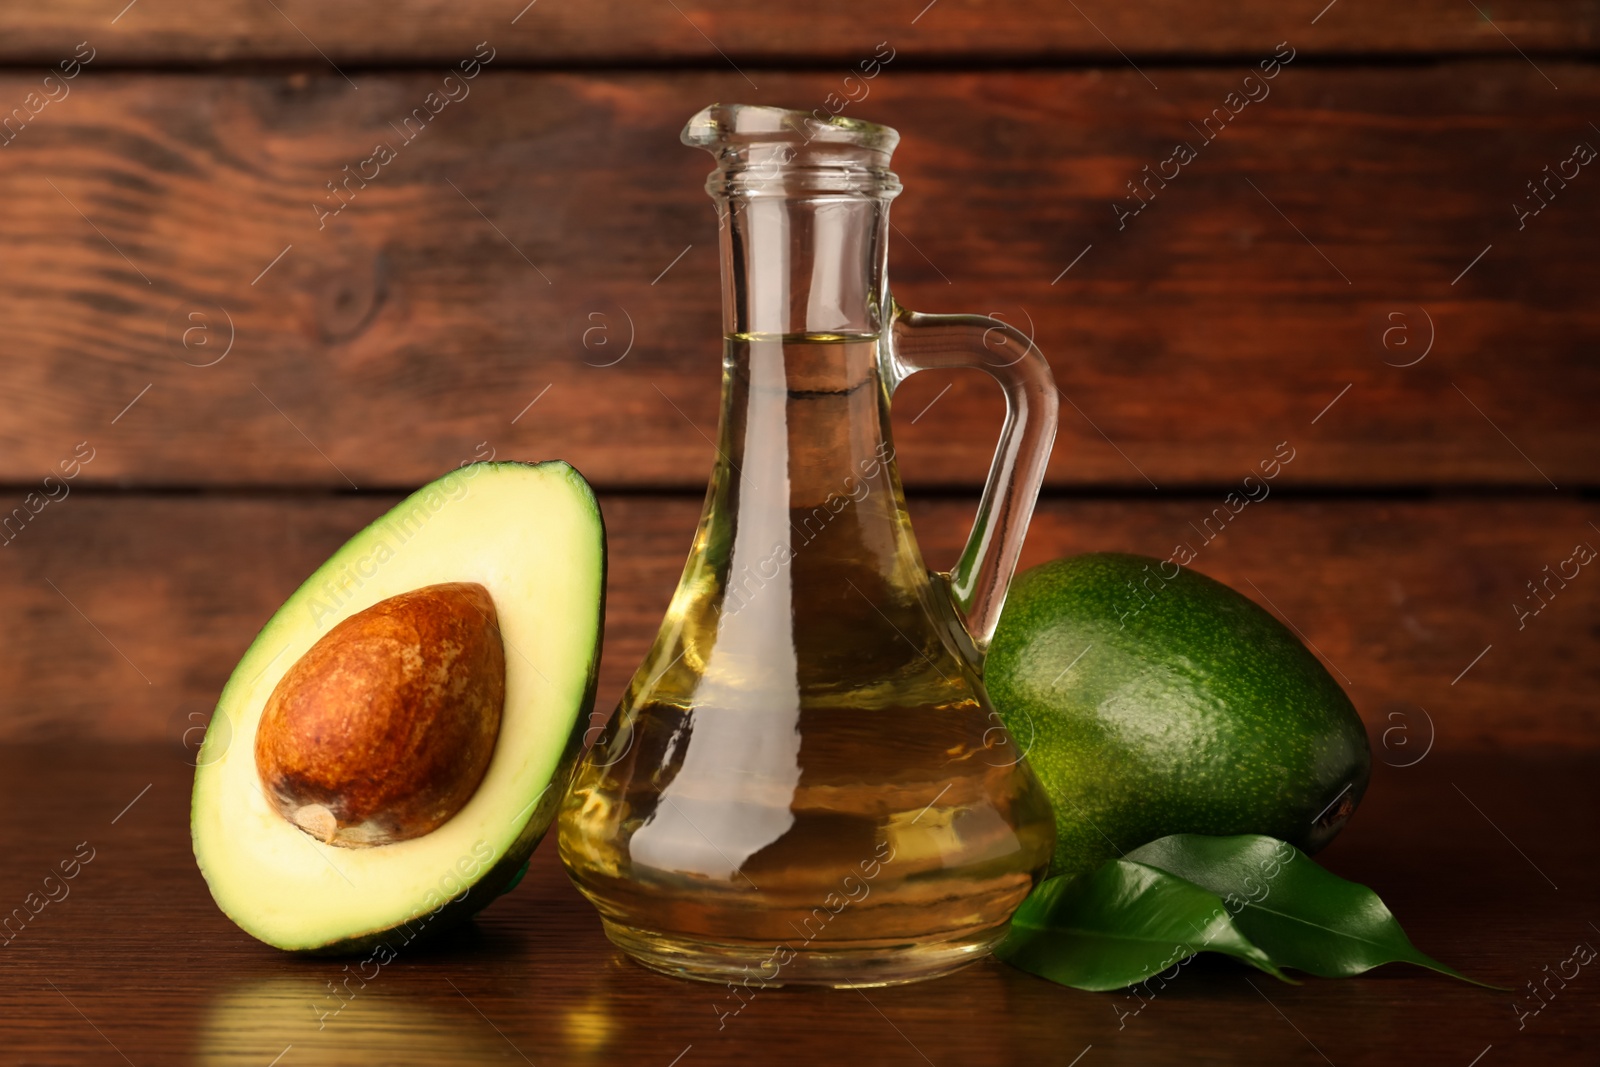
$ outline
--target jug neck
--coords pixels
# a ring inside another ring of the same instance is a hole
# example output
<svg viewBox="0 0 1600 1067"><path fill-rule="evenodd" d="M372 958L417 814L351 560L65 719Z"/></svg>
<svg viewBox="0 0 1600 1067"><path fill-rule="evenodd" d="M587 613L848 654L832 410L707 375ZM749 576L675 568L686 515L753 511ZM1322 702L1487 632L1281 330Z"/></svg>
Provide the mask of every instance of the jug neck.
<svg viewBox="0 0 1600 1067"><path fill-rule="evenodd" d="M886 260L889 203L901 188L887 164L898 135L884 127L848 120L819 121L804 113L741 105L716 105L698 114L684 130L683 141L710 150L718 162L706 185L718 211L723 293L723 331L729 337L867 338L880 334L889 311Z"/></svg>

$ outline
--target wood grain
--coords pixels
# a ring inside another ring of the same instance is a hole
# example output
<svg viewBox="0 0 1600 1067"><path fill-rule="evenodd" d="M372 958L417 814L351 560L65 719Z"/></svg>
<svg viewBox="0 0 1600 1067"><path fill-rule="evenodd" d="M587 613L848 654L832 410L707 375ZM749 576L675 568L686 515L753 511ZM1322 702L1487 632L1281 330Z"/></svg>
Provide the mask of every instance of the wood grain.
<svg viewBox="0 0 1600 1067"><path fill-rule="evenodd" d="M682 120L714 98L819 108L884 41L896 57L845 114L895 124L904 134L891 258L897 297L918 310L997 312L1038 338L1064 390L1062 433L1023 565L1085 550L1196 551L1195 567L1241 589L1296 627L1353 695L1374 741L1374 783L1350 830L1321 858L1333 871L1377 887L1423 951L1519 991L1599 934L1582 906L1600 890L1594 782L1600 745L1600 578L1547 579L1578 543L1600 545L1593 249L1600 199L1587 166L1520 227L1514 206L1581 141L1600 147L1600 1L1233 4L945 0L888 5L527 1L63 0L0 9L0 271L0 665L0 909L26 908L80 841L97 850L64 898L1 937L0 1006L8 1055L23 1063L492 1063L1279 1064L1584 1063L1600 1037L1600 987L1587 972L1520 1025L1512 998L1395 966L1363 979L1285 987L1205 959L1151 1003L1066 991L988 960L942 982L861 993L763 994L719 1028L724 992L646 974L617 955L545 846L519 889L459 936L405 956L321 1025L343 961L295 961L251 941L216 911L194 866L186 828L194 746L229 670L278 603L332 550L412 487L467 459L567 457L602 487L650 491L604 497L611 552L600 722L650 642L689 545L716 427L718 286L705 157L676 143ZM927 374L908 381L894 402L902 472L912 486L967 489L981 480L1003 409L983 377ZM934 566L954 559L974 505L959 493L913 500L918 537ZM1194 129L1282 40L1298 57L1212 144ZM481 41L494 60L414 141L395 129ZM1296 450L1273 491L1210 535L1222 497L1283 442ZM382 141L397 155L320 229L316 204ZM1181 141L1200 151L1135 217L1127 186ZM83 41L95 59L56 101L28 97Z"/></svg>
<svg viewBox="0 0 1600 1067"><path fill-rule="evenodd" d="M1181 542L1197 553L1194 567L1233 585L1297 626L1348 689L1370 727L1377 757L1404 764L1434 736L1441 747L1465 748L1534 743L1600 748L1600 663L1591 652L1600 623L1600 579L1587 568L1568 584L1542 587L1547 606L1522 619L1512 606L1538 607L1524 583L1543 580L1581 541L1600 548L1600 505L1555 499L1303 502L1269 495L1219 528L1220 496L1149 503L1055 499L1043 504L1030 532L1023 566L1082 551L1123 549L1167 558ZM0 739L106 738L196 743L231 667L276 606L341 542L392 504L392 498L116 496L79 494L51 506L0 556L0 676L6 687ZM603 501L609 537L609 597L596 722L608 714L652 638L677 581L698 514L698 502L677 498L606 497ZM972 515L970 500L915 501L916 533L931 566L950 566Z"/></svg>
<svg viewBox="0 0 1600 1067"><path fill-rule="evenodd" d="M441 73L366 73L357 92L336 75L83 75L2 149L0 285L8 295L0 362L0 483L32 484L86 441L97 451L82 480L124 486L412 487L473 456L567 457L600 485L699 488L712 455L718 376L718 282L706 157L677 143L678 126L707 100L753 94L737 73L539 75L489 67L409 145L393 126L441 85ZM1587 168L1519 231L1513 202L1580 139L1599 145L1600 73L1587 66L1544 60L1558 93L1524 62L1344 69L1292 64L1210 144L1190 127L1239 87L1246 68L1161 70L1158 93L1135 71L883 74L856 115L892 122L904 135L891 255L896 294L912 308L998 313L1037 336L1067 397L1051 480L1056 485L1147 488L1231 483L1287 438L1306 445L1288 479L1299 485L1593 485L1600 451L1591 416L1600 399L1600 314L1587 281L1600 208ZM910 381L895 402L905 477L915 485L974 485L983 475L1001 415L999 393L984 376L928 373ZM1112 204L1180 139L1199 144L1199 156L1120 229ZM315 205L337 203L325 186L381 143L398 153L321 231ZM836 74L763 74L760 98L805 106L838 87ZM25 97L37 77L0 76L0 102Z"/></svg>
<svg viewBox="0 0 1600 1067"><path fill-rule="evenodd" d="M1326 54L1402 54L1437 51L1514 54L1507 38L1527 52L1576 51L1596 46L1600 9L1590 0L1523 0L1510 9L1486 8L1494 22L1465 4L1426 0L1399 5L1305 3L1290 7L1267 0L1237 0L1224 8L1161 0L1125 5L1102 0L1073 5L1030 0L999 4L975 0L945 0L867 5L828 0L800 5L761 5L733 0L632 4L619 0L503 0L409 0L324 4L311 0L278 0L270 5L243 0L142 0L118 16L122 4L67 0L49 5L8 5L0 19L0 56L9 61L51 62L63 46L90 37L119 62L214 63L240 60L293 60L320 65L452 61L485 38L519 62L554 64L581 62L631 63L673 61L717 65L805 60L851 63L886 38L919 59L1071 57L1121 62L1123 52L1140 58L1221 55L1252 51L1287 37L1305 40L1306 50Z"/></svg>
<svg viewBox="0 0 1600 1067"><path fill-rule="evenodd" d="M548 839L521 885L460 934L432 948L411 947L364 985L351 961L293 959L249 939L216 909L192 860L187 823L191 770L167 748L76 744L0 748L0 837L8 848L0 882L4 908L19 907L82 841L95 856L3 949L0 990L8 1053L17 1063L238 1065L473 1064L797 1065L857 1063L902 1067L1097 1064L1299 1065L1462 1067L1493 1046L1481 1063L1585 1063L1600 1037L1600 985L1586 966L1519 1029L1513 1002L1536 1007L1524 983L1544 981L1580 943L1600 944L1588 905L1600 890L1600 830L1593 801L1595 755L1436 753L1404 771L1380 765L1360 811L1319 862L1380 892L1419 947L1473 975L1520 992L1493 992L1396 964L1359 978L1285 985L1236 965L1201 957L1152 997L1074 992L989 960L937 982L862 992L763 990L719 1029L729 990L652 975L623 960L605 941L595 913L566 880ZM349 975L347 1004L329 992Z"/></svg>

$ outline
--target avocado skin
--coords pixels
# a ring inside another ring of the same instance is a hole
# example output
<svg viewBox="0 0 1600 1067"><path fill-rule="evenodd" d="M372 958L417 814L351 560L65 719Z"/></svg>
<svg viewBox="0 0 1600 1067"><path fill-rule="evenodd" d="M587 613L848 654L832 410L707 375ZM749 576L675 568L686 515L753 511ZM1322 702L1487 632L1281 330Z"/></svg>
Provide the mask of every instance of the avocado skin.
<svg viewBox="0 0 1600 1067"><path fill-rule="evenodd" d="M1039 776L1056 810L1057 844L1050 875L1080 873L1152 840L1174 833L1271 835L1313 853L1336 835L1360 801L1370 777L1370 750L1364 725L1341 687L1294 633L1247 597L1187 567L1168 579L1173 563L1130 554L1096 553L1049 562L1016 577L985 663L985 687L997 710Z"/></svg>

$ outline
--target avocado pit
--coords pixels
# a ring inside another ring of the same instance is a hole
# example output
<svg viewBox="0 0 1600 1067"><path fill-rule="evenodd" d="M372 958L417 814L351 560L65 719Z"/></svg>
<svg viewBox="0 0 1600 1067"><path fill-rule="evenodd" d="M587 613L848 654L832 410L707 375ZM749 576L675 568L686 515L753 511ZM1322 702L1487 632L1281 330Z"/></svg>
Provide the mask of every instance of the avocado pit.
<svg viewBox="0 0 1600 1067"><path fill-rule="evenodd" d="M256 736L255 762L267 799L285 819L324 843L352 848L385 845L426 835L456 815L476 791L493 756L504 706L506 665L498 618L489 590L477 583L445 583L393 596L345 619L315 643L282 677L266 703Z"/></svg>

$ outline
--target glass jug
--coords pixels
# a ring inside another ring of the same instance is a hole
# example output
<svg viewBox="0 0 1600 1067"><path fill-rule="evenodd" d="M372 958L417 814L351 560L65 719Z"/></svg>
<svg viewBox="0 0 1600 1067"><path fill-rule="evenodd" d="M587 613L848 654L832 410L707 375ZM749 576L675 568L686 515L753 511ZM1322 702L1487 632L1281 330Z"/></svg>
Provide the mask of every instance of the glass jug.
<svg viewBox="0 0 1600 1067"><path fill-rule="evenodd" d="M1045 868L1054 845L1053 818L1039 782L990 707L981 682L982 656L998 618L1054 438L1058 402L1048 364L1028 339L992 317L912 314L892 301L885 278L889 204L901 186L887 165L899 134L882 126L767 107L715 105L691 119L681 138L718 159L707 185L720 215L724 343L719 455L683 577L652 647L598 741L583 760L560 817L559 852L574 883L599 908L609 939L644 965L679 976L731 983L738 1004L754 989L783 984L879 985L933 977L985 955ZM890 437L889 398L907 375L933 367L983 368L1003 385L1009 409L968 544L950 575L928 573L910 527Z"/></svg>

